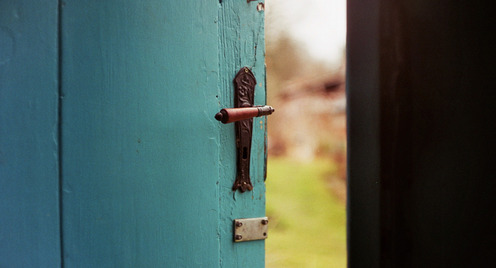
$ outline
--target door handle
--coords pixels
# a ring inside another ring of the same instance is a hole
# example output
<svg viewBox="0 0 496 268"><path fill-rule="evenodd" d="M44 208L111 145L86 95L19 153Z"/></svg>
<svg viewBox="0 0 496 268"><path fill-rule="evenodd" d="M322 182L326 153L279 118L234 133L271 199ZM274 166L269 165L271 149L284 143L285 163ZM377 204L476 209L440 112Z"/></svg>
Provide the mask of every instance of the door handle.
<svg viewBox="0 0 496 268"><path fill-rule="evenodd" d="M273 114L274 110L271 106L254 106L254 93L256 84L256 80L253 74L248 67L243 67L237 73L233 81L235 89L235 98L234 102L235 108L230 108L222 109L215 115L215 119L225 124L235 122L237 155L237 172L236 179L232 188L233 191L240 190L241 192L250 191L253 189L249 173L250 169L250 158L252 135L253 121L253 117L256 117Z"/></svg>
<svg viewBox="0 0 496 268"><path fill-rule="evenodd" d="M254 117L258 117L272 114L275 110L270 106L253 106L255 107L235 108L231 108L221 109L220 112L215 115L215 119L225 124L239 121L249 119Z"/></svg>

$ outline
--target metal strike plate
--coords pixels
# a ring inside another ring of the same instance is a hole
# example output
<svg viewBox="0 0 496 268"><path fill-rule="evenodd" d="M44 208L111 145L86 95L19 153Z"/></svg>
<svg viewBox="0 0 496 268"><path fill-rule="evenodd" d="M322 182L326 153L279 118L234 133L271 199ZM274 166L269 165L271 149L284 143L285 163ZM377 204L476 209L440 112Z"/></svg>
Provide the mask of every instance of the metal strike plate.
<svg viewBox="0 0 496 268"><path fill-rule="evenodd" d="M266 239L268 231L268 217L261 217L259 218L235 219L234 222L234 242L240 242Z"/></svg>

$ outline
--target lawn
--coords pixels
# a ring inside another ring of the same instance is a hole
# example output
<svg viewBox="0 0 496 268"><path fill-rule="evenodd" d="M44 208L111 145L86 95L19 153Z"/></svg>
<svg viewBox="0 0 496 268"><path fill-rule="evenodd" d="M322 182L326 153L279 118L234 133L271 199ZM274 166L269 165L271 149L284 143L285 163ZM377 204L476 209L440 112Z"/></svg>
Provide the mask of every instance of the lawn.
<svg viewBox="0 0 496 268"><path fill-rule="evenodd" d="M269 158L266 186L267 190L267 214L270 220L268 238L266 242L266 267L272 268L279 267L346 267L346 247L345 204L334 195L328 186L329 184L327 178L336 172L336 167L330 159L320 159L307 163L303 163L287 158L273 158Z"/></svg>

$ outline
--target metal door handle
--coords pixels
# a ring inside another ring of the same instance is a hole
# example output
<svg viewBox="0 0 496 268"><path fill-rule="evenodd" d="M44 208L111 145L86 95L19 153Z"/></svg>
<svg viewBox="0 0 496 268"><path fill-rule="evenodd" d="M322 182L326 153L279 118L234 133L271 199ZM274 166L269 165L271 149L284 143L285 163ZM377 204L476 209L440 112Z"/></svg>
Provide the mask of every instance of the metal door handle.
<svg viewBox="0 0 496 268"><path fill-rule="evenodd" d="M221 109L220 112L215 115L215 119L225 124L239 121L256 117L264 116L272 114L275 110L270 106L254 106L256 107L236 108L231 108Z"/></svg>
<svg viewBox="0 0 496 268"><path fill-rule="evenodd" d="M256 80L252 72L246 67L242 67L234 78L235 94L235 101L234 99L235 108L229 108L220 110L215 116L215 118L225 124L235 122L236 134L237 158L237 172L236 179L232 188L233 191L240 190L241 192L250 191L253 189L249 173L250 169L250 156L252 136L253 121L253 117L273 114L274 110L271 106L254 106L254 92L256 84Z"/></svg>

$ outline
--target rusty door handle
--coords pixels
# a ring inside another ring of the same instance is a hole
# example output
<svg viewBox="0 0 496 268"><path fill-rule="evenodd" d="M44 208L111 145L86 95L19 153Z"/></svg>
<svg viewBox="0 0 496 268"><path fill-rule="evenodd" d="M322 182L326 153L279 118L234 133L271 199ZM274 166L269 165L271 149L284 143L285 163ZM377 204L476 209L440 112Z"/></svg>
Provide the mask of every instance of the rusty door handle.
<svg viewBox="0 0 496 268"><path fill-rule="evenodd" d="M221 109L220 112L215 115L215 119L225 124L239 121L256 117L264 116L272 114L275 111L273 107L269 106L253 106L255 107L235 108L231 108Z"/></svg>
<svg viewBox="0 0 496 268"><path fill-rule="evenodd" d="M250 169L250 158L252 135L253 121L253 117L273 114L274 110L271 106L254 106L254 92L256 84L256 80L249 68L244 67L239 70L234 79L235 93L234 108L221 109L215 116L215 118L225 124L235 122L237 155L237 172L236 179L232 188L233 191L240 190L241 192L250 191L253 189L249 173Z"/></svg>

